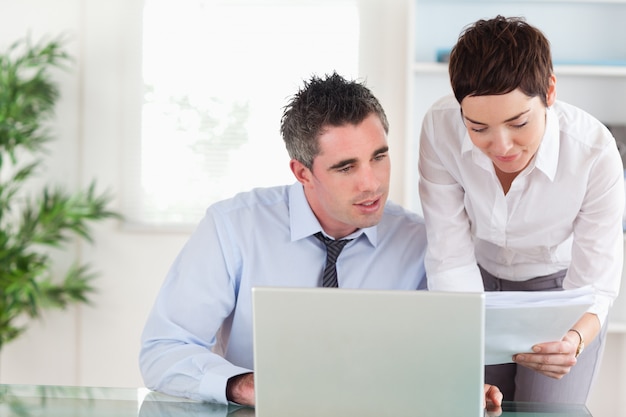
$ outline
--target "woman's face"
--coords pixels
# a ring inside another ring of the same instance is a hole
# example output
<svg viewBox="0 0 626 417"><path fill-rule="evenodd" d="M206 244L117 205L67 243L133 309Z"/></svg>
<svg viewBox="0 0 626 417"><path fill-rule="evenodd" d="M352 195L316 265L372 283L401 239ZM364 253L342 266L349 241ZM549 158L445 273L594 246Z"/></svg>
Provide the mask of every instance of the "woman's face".
<svg viewBox="0 0 626 417"><path fill-rule="evenodd" d="M529 97L517 88L506 95L468 96L461 101L462 116L472 142L478 148L491 159L495 167L505 173L517 173L523 170L529 163L539 148L545 131L546 121L546 107L540 97ZM548 106L555 102L555 77L552 78L547 99Z"/></svg>

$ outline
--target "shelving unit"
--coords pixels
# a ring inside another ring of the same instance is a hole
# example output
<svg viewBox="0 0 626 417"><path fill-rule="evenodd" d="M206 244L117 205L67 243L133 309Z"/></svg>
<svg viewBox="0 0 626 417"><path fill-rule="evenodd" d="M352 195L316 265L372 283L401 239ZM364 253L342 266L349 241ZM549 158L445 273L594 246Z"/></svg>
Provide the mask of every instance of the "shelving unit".
<svg viewBox="0 0 626 417"><path fill-rule="evenodd" d="M626 41L626 0L408 0L410 5L407 46L408 65L407 72L407 136L405 205L421 213L417 184L419 179L417 165L421 122L429 106L441 96L451 93L446 64L436 62L437 52L453 46L463 28L478 19L494 17L498 14L506 16L525 16L528 22L542 29L551 43L557 78L557 98L583 108L607 124L626 125ZM626 402L623 397L626 385L626 268L622 276L622 290L611 311L605 355L595 387L588 404L595 417L626 417Z"/></svg>
<svg viewBox="0 0 626 417"><path fill-rule="evenodd" d="M408 54L410 63L407 73L408 96L407 109L408 114L405 205L421 213L418 191L418 173L417 164L421 123L424 115L431 104L442 96L452 93L448 80L447 64L435 61L439 51L451 48L464 27L478 19L492 17L498 14L506 16L522 16L545 33L551 43L557 81L557 98L582 108L608 124L626 125L626 43L622 41L626 36L626 0L477 0L473 1L453 0L410 0ZM609 332L626 335L626 277L623 277L622 293L613 307Z"/></svg>

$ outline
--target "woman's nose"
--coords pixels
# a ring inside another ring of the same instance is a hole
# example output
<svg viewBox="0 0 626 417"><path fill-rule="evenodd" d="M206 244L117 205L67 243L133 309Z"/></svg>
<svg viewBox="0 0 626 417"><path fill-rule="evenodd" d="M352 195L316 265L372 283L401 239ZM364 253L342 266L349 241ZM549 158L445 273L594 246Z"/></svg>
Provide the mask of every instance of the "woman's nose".
<svg viewBox="0 0 626 417"><path fill-rule="evenodd" d="M493 137L490 146L492 153L499 155L506 155L509 150L513 147L513 141L509 134L505 132L496 132Z"/></svg>

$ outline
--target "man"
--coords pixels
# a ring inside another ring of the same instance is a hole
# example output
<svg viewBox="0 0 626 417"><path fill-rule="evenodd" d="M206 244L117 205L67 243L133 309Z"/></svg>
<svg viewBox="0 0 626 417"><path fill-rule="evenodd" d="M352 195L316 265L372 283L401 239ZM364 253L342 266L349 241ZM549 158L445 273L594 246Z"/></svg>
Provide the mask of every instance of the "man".
<svg viewBox="0 0 626 417"><path fill-rule="evenodd" d="M423 261L426 246L425 231L422 219L387 200L390 174L390 163L387 139L388 123L382 106L365 86L333 74L323 79L314 77L296 94L286 108L282 119L281 132L291 159L290 167L297 181L294 185L252 190L213 205L175 261L158 296L143 333L140 365L147 387L158 391L203 401L254 405L251 294L252 286L280 286L319 287L327 254L324 238L333 241L348 239L336 263L337 283L342 288L415 290L425 285ZM499 391L494 387L485 387L490 400L499 405Z"/></svg>

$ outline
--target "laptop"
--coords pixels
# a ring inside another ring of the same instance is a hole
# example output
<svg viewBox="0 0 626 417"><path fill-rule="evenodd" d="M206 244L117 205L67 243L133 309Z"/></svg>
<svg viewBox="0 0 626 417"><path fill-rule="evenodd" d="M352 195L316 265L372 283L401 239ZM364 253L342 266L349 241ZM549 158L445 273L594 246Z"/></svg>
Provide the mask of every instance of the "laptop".
<svg viewBox="0 0 626 417"><path fill-rule="evenodd" d="M351 289L254 287L252 291L256 406L256 417L410 416L483 417L485 305L484 293L468 293Z"/></svg>

